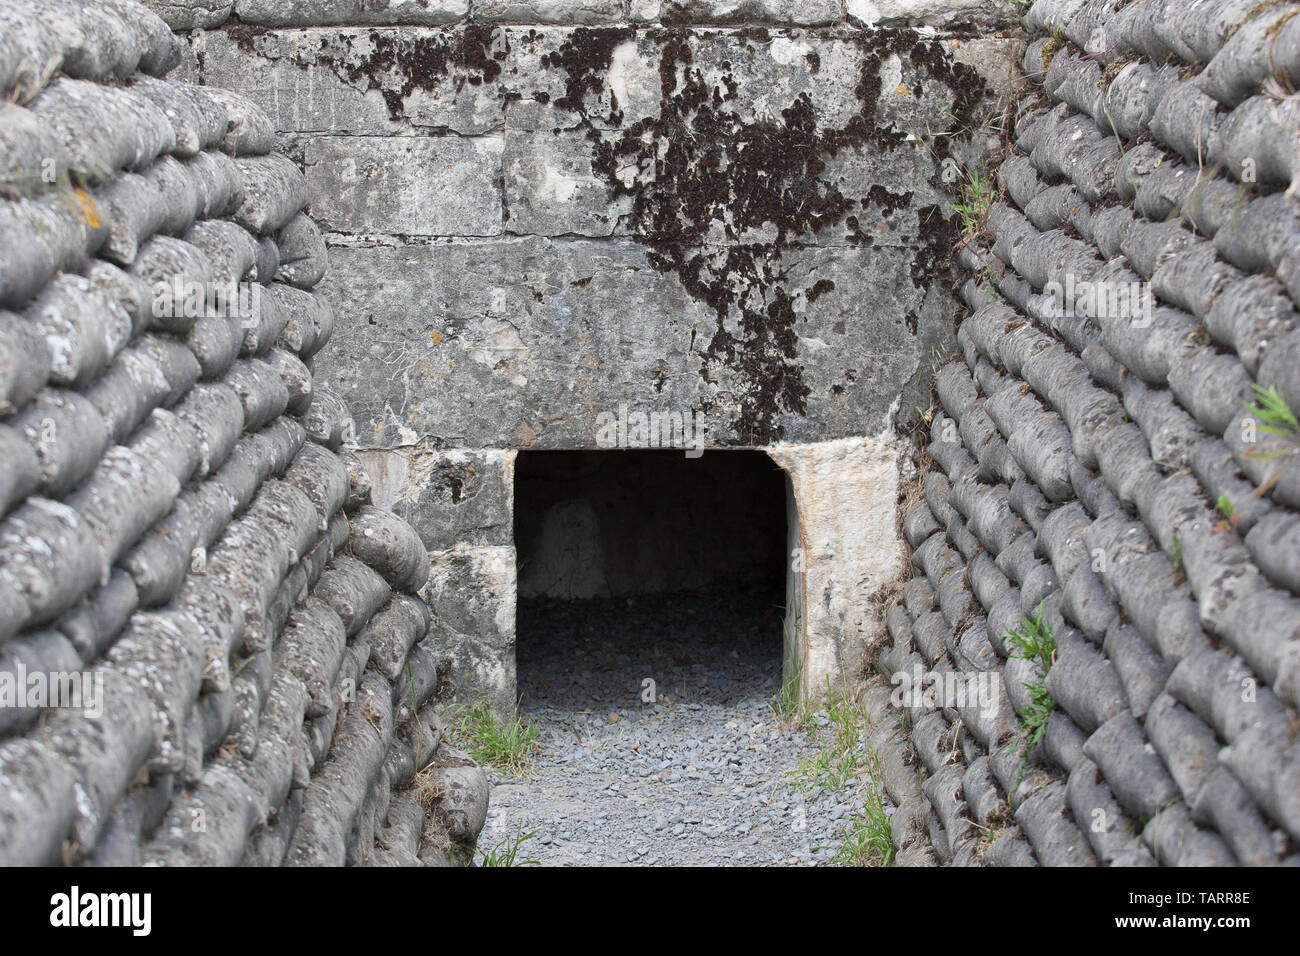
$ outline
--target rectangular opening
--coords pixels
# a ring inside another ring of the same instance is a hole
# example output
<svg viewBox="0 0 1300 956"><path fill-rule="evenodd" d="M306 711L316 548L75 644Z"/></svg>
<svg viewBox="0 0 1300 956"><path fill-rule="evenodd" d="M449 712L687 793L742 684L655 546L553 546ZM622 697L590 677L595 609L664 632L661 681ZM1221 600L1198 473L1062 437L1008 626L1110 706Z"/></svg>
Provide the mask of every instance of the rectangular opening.
<svg viewBox="0 0 1300 956"><path fill-rule="evenodd" d="M692 460L678 450L616 450L612 451L520 451L515 464L514 527L518 574L516 661L520 711L525 715L548 707L621 709L646 704L647 689L676 703L720 702L741 695L772 696L780 690L786 593L787 482L783 472L764 452L711 450Z"/></svg>

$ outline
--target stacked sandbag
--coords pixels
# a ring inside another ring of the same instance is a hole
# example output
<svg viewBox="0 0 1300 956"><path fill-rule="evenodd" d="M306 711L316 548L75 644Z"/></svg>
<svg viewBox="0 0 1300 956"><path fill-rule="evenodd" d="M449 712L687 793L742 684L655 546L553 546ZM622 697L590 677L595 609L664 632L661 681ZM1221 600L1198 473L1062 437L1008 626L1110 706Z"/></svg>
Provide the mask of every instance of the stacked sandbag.
<svg viewBox="0 0 1300 956"><path fill-rule="evenodd" d="M0 864L446 864L456 845L472 846L487 806L483 773L447 744L431 708L443 656L429 635L430 611L418 597L430 564L417 534L394 515L371 506L369 479L348 446L354 430L345 403L312 380L312 358L328 342L335 319L327 300L311 292L327 266L324 244L308 213L307 182L295 164L272 150L271 124L257 106L234 94L164 79L179 58L179 43L158 16L130 0L0 4L0 296L0 687L12 690L0 712ZM78 706L12 689L30 674L84 688Z"/></svg>
<svg viewBox="0 0 1300 956"><path fill-rule="evenodd" d="M941 369L921 491L903 523L915 573L888 617L890 644L876 662L883 678L913 669L999 676L1001 693L995 707L915 706L907 713L908 742L918 755L930 815L921 841L943 864L1263 865L1300 863L1300 738L1300 431L1285 420L1300 409L1300 109L1300 4L1235 0L1038 0L1024 20L1034 33L1023 62L1032 89L1023 101L986 230L963 250L969 312L958 332L962 357ZM1007 634L1051 633L1056 653L1038 660Z"/></svg>

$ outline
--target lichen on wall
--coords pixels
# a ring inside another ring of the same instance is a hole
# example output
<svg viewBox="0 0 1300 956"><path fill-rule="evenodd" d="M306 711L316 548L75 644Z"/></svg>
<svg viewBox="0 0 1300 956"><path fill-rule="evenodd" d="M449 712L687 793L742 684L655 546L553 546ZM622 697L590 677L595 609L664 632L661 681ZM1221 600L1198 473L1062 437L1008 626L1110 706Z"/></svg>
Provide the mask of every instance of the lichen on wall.
<svg viewBox="0 0 1300 956"><path fill-rule="evenodd" d="M471 20L454 27L274 29L237 24L203 37L202 75L269 102L287 149L300 152L322 201L318 210L342 268L326 288L349 315L321 371L352 398L363 433L382 444L414 438L446 447L591 447L597 417L620 403L701 410L708 418L711 445L762 446L778 440L817 440L877 431L939 342L952 342L951 256L957 233L946 210L940 165L987 97L978 74L954 58L945 40L906 29L643 26L521 26ZM379 364L381 379L356 371Z"/></svg>

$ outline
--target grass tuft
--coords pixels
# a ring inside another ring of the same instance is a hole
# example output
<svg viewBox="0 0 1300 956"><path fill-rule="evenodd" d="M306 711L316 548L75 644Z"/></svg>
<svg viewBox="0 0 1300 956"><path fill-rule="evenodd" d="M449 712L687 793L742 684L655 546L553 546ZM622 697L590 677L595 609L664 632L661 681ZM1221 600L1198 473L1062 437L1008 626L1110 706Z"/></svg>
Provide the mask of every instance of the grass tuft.
<svg viewBox="0 0 1300 956"><path fill-rule="evenodd" d="M517 830L514 839L508 838L504 839L488 850L477 849L481 867L509 867L540 866L539 862L535 860L518 860L518 854L523 843L535 836L537 831L532 831L526 834L520 834Z"/></svg>
<svg viewBox="0 0 1300 956"><path fill-rule="evenodd" d="M884 805L882 773L877 754L869 751L865 763L869 779L865 803L861 814L853 818L842 830L843 841L831 861L833 865L886 867L896 865L897 848L894 842L889 816Z"/></svg>
<svg viewBox="0 0 1300 956"><path fill-rule="evenodd" d="M1255 401L1247 407L1247 411L1260 421L1259 429L1267 434L1273 435L1293 444L1300 440L1300 421L1282 396L1275 387L1264 388L1256 384L1251 384L1255 394Z"/></svg>
<svg viewBox="0 0 1300 956"><path fill-rule="evenodd" d="M803 726L812 715L813 710L808 701L804 700L801 692L802 682L802 668L797 646L787 624L783 620L783 659L786 663L780 690L768 703L777 721L783 726L796 729Z"/></svg>
<svg viewBox="0 0 1300 956"><path fill-rule="evenodd" d="M861 734L867 720L861 706L847 693L836 695L831 693L828 681L827 702L823 710L827 718L827 724L812 728L820 747L814 754L801 760L791 775L793 785L796 789L805 791L838 790L860 775L869 755Z"/></svg>
<svg viewBox="0 0 1300 956"><path fill-rule="evenodd" d="M969 170L966 174L966 181L961 185L959 198L952 203L952 209L960 217L962 238L968 240L984 229L996 193L991 181L985 181L978 170Z"/></svg>
<svg viewBox="0 0 1300 956"><path fill-rule="evenodd" d="M1049 720L1057 705L1045 686L1045 680L1054 662L1057 646L1050 625L1045 619L1042 603L1035 618L1024 617L1018 630L1004 635L1003 642L1016 648L1009 656L1029 660L1037 664L1040 670L1040 680L1026 681L1025 686L1029 694L1029 701L1018 719L1019 733L1012 743L1018 742L1021 762L1017 777L1017 783L1022 779L1028 756L1043 738Z"/></svg>
<svg viewBox="0 0 1300 956"><path fill-rule="evenodd" d="M538 732L534 726L519 718L506 722L495 713L485 698L463 709L456 724L468 752L477 761L498 770L518 775L529 769L537 750Z"/></svg>

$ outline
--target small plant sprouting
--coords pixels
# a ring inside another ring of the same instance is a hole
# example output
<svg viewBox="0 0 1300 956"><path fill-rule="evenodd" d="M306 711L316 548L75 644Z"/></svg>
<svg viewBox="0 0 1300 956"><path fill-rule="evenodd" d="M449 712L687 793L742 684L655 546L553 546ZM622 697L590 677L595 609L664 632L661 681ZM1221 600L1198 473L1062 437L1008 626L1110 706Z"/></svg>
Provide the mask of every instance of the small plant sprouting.
<svg viewBox="0 0 1300 956"><path fill-rule="evenodd" d="M1049 624L1045 619L1044 605L1040 603L1037 615L1033 619L1024 616L1019 630L1004 635L1003 642L1012 644L1020 651L1010 656L1038 661L1045 677L1054 662L1056 643Z"/></svg>
<svg viewBox="0 0 1300 956"><path fill-rule="evenodd" d="M862 743L862 729L865 723L865 715L861 707L848 693L834 694L827 679L827 703L824 709L828 719L826 728L816 729L820 747L812 756L802 759L791 775L795 789L810 791L838 790L855 778L871 756Z"/></svg>
<svg viewBox="0 0 1300 956"><path fill-rule="evenodd" d="M512 721L505 721L497 715L486 699L464 709L457 724L469 753L475 760L507 773L518 774L527 770L537 749L538 729L518 717Z"/></svg>
<svg viewBox="0 0 1300 956"><path fill-rule="evenodd" d="M986 182L977 170L967 170L965 181L961 186L959 199L952 203L952 207L961 220L963 241L968 241L984 229L994 197L994 189L991 182Z"/></svg>
<svg viewBox="0 0 1300 956"><path fill-rule="evenodd" d="M1264 388L1256 384L1252 384L1256 400L1245 409L1259 421L1259 431L1278 437L1279 441L1267 443L1270 447L1253 450L1247 455L1261 458L1276 457L1283 454L1293 454L1300 449L1300 421L1275 387Z"/></svg>
<svg viewBox="0 0 1300 956"><path fill-rule="evenodd" d="M1268 433L1289 438L1300 436L1300 421L1274 386L1265 388L1253 383L1257 401L1247 409L1262 421L1261 429Z"/></svg>
<svg viewBox="0 0 1300 956"><path fill-rule="evenodd" d="M768 702L778 721L785 726L799 728L811 714L812 710L808 702L803 699L801 691L802 683L802 668L795 640L789 629L788 624L783 620L783 638L784 644L783 657L786 663L786 669L778 694Z"/></svg>
<svg viewBox="0 0 1300 956"><path fill-rule="evenodd" d="M1135 175L1128 165L1128 159L1123 140L1108 109L1105 109L1106 120L1111 129L1120 152L1120 161L1126 180L1133 190L1135 198L1139 196L1141 187Z"/></svg>
<svg viewBox="0 0 1300 956"><path fill-rule="evenodd" d="M1232 500L1225 494L1221 494L1216 503L1216 508L1224 516L1215 526L1214 531L1221 533L1237 532L1239 525L1239 518Z"/></svg>
<svg viewBox="0 0 1300 956"><path fill-rule="evenodd" d="M998 298L997 281L992 271L991 267L986 265L981 271L978 278L978 283L986 300L990 302L994 301Z"/></svg>
<svg viewBox="0 0 1300 956"><path fill-rule="evenodd" d="M1018 630L1004 635L1003 642L1013 644L1017 652L1009 655L1036 662L1040 670L1040 680L1024 682L1029 698L1018 720L1020 734L1012 742L1019 742L1020 767L1017 776L1017 783L1022 779L1028 756L1044 737L1049 720L1057 704L1046 688L1045 681L1055 660L1056 642L1049 623L1045 620L1044 607L1041 602L1035 618L1024 617Z"/></svg>
<svg viewBox="0 0 1300 956"><path fill-rule="evenodd" d="M874 788L868 795L862 814L854 818L844 829L844 841L831 861L838 865L876 866L885 867L894 865L897 853L890 828L889 818L885 813L882 797Z"/></svg>
<svg viewBox="0 0 1300 956"><path fill-rule="evenodd" d="M1186 579L1186 574L1180 537L1175 535L1172 540L1172 554L1171 565L1175 576L1174 585L1181 585Z"/></svg>
<svg viewBox="0 0 1300 956"><path fill-rule="evenodd" d="M514 839L506 838L487 851L481 850L476 850L480 858L480 865L484 867L507 867L540 866L539 862L535 860L518 860L518 853L523 843L535 836L537 830L521 835L517 830Z"/></svg>
<svg viewBox="0 0 1300 956"><path fill-rule="evenodd" d="M874 752L869 752L866 764L870 779L865 805L860 815L853 818L843 829L843 842L832 859L832 864L848 866L876 866L885 867L895 865L897 848L894 842L889 817L884 805L882 775L878 757Z"/></svg>
<svg viewBox="0 0 1300 956"><path fill-rule="evenodd" d="M1274 440L1260 443L1245 452L1245 457L1255 459L1267 459L1294 455L1300 452L1300 421L1275 386L1266 388L1252 383L1256 401L1246 406L1246 411L1258 421L1258 429L1266 434L1274 436ZM1264 495L1280 478L1283 472L1279 469L1274 471L1252 494L1256 497Z"/></svg>

